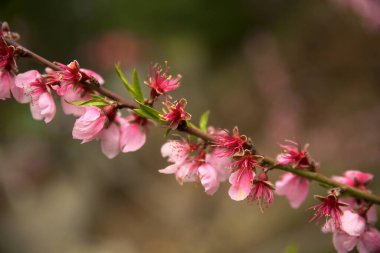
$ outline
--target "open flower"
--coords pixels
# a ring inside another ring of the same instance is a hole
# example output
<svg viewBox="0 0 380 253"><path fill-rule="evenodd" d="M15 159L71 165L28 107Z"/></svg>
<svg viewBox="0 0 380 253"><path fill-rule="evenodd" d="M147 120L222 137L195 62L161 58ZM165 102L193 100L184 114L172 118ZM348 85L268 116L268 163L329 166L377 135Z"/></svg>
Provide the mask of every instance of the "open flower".
<svg viewBox="0 0 380 253"><path fill-rule="evenodd" d="M334 246L338 253L346 253L352 251L356 247L359 253L363 253L380 252L380 232L375 228L368 223L365 218L354 212L350 210L345 210L340 217L341 226L337 228L332 220L330 220L323 226L322 230L324 233L333 232L333 242Z"/></svg>
<svg viewBox="0 0 380 253"><path fill-rule="evenodd" d="M280 180L275 183L276 189L276 194L280 195L281 196L286 196L292 208L297 208L303 203L306 198L308 194L310 181L308 179L304 178L292 173L288 172L283 174Z"/></svg>
<svg viewBox="0 0 380 253"><path fill-rule="evenodd" d="M313 161L310 158L307 151L308 145L307 143L302 149L300 143L289 140L286 141L290 144L284 145L280 145L284 150L284 152L280 154L276 157L277 163L277 164L282 165L291 165L295 168L306 169L314 169L315 165Z"/></svg>
<svg viewBox="0 0 380 253"><path fill-rule="evenodd" d="M341 176L333 176L332 179L346 185L357 188L361 190L367 191L367 186L369 182L373 180L373 174L368 173L364 173L360 171L356 170L349 170L345 172L343 177Z"/></svg>
<svg viewBox="0 0 380 253"><path fill-rule="evenodd" d="M137 150L139 149L145 144L146 140L146 134L148 129L147 126L148 122L147 120L136 115L131 115L127 117L127 118L120 122L121 126L120 146L123 153L138 151Z"/></svg>
<svg viewBox="0 0 380 253"><path fill-rule="evenodd" d="M245 151L244 155L240 156L234 157L235 161L230 165L234 171L229 178L229 181L231 185L229 189L229 195L233 200L238 201L244 200L250 194L252 187L252 183L255 176L255 172L254 171L255 167L259 164L257 156L253 155L248 151Z"/></svg>
<svg viewBox="0 0 380 253"><path fill-rule="evenodd" d="M71 102L88 100L91 99L90 94L95 92L90 89L83 86L77 85L75 83L66 84L65 91L61 96L61 103L64 114L71 114L78 117L82 115L85 111L84 107L80 106L76 106L72 104L70 104ZM99 84L104 84L104 79L100 75L95 72L91 70L81 68L79 73L85 74L89 80L93 78L96 79Z"/></svg>
<svg viewBox="0 0 380 253"><path fill-rule="evenodd" d="M252 188L249 195L248 194L248 199L251 201L258 201L259 208L263 213L263 204L265 204L267 208L269 205L273 203L274 198L274 194L273 192L275 188L274 188L273 184L269 181L268 182L268 177L266 173L262 172L258 177L258 178L253 180Z"/></svg>
<svg viewBox="0 0 380 253"><path fill-rule="evenodd" d="M181 121L185 121L190 120L191 116L189 113L185 112L185 109L187 102L184 98L179 101L175 101L174 104L168 102L164 104L167 108L169 112L161 116L162 120L170 122L169 127L174 130L177 129L177 128Z"/></svg>
<svg viewBox="0 0 380 253"><path fill-rule="evenodd" d="M8 46L3 37L0 37L0 100L4 100L11 97L11 91L15 93L14 95L17 101L19 92L18 88L15 85L14 78L14 74L17 70L17 66L15 60L15 47L11 46Z"/></svg>
<svg viewBox="0 0 380 253"><path fill-rule="evenodd" d="M27 72L17 75L15 79L15 84L22 92L22 96L20 93L19 96L20 102L30 102L31 113L33 118L37 120L44 120L47 124L53 119L56 113L56 108L55 103L53 97L51 93L51 89L45 83L43 79L37 70L32 70Z"/></svg>
<svg viewBox="0 0 380 253"><path fill-rule="evenodd" d="M216 159L216 155L214 150L206 154L202 147L195 144L191 144L185 140L176 141L170 140L162 146L161 151L163 157L168 157L168 161L174 164L172 164L163 169L159 170L160 173L167 174L175 174L178 183L182 185L185 182L195 182L199 181L205 189L206 194L212 195L219 189L220 182L225 181L229 173L225 171L229 162L229 159Z"/></svg>
<svg viewBox="0 0 380 253"><path fill-rule="evenodd" d="M165 71L157 64L156 64L151 67L149 79L144 83L151 88L151 96L153 99L162 94L168 94L166 93L176 89L180 86L180 82L182 78L182 76L181 75L177 75L177 77L173 79L172 76L167 74L168 70L168 66L166 64L166 68Z"/></svg>
<svg viewBox="0 0 380 253"><path fill-rule="evenodd" d="M313 206L307 209L312 209L316 210L314 216L310 219L310 223L311 222L315 220L318 224L323 217L327 219L331 219L336 228L339 228L341 225L341 219L340 219L343 212L341 208L343 206L348 206L348 204L339 201L338 198L334 192L332 192L326 197L315 195L314 197L322 202L322 203Z"/></svg>
<svg viewBox="0 0 380 253"><path fill-rule="evenodd" d="M219 148L219 156L223 157L235 155L233 154L243 154L244 152L244 145L247 141L247 137L244 135L239 135L239 131L237 127L234 127L233 130L232 135L229 134L228 131L219 131L214 134L216 140L212 142L215 146Z"/></svg>
<svg viewBox="0 0 380 253"><path fill-rule="evenodd" d="M107 120L107 115L100 108L91 106L87 106L85 109L85 113L80 117L76 121L72 133L74 139L82 140L82 144L88 142L98 137L98 135L103 128Z"/></svg>

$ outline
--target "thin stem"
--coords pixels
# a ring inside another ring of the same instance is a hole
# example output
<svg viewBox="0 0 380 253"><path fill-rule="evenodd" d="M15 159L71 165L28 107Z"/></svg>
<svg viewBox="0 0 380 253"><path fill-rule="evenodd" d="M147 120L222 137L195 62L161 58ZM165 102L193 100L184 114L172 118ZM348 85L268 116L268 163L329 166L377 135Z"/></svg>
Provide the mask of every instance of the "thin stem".
<svg viewBox="0 0 380 253"><path fill-rule="evenodd" d="M26 48L13 40L8 38L4 38L6 42L22 52L21 56L24 57L29 57L40 63L45 66L57 71L61 71L64 70L57 65L43 57L32 51ZM90 88L111 99L117 102L118 102L120 107L133 109L138 107L135 104L121 96L105 88L99 86L93 85L89 82L81 82L81 84L87 88Z"/></svg>
<svg viewBox="0 0 380 253"><path fill-rule="evenodd" d="M365 200L375 204L380 205L380 196L345 185L333 180L319 173L297 169L290 166L278 165L271 159L265 158L262 162L274 169L277 169L293 173L305 178L328 185L332 187L339 187L346 193L356 198ZM119 103L118 108L128 108L133 109L138 107L136 105L127 99L103 87L92 85L88 82L83 82L82 85L88 88L90 88L111 99ZM64 70L52 62L37 54L9 38L4 38L7 43L15 47L21 51L23 57L29 57L42 64L54 70L59 71ZM197 128L190 126L183 120L177 130L200 138L211 143L215 138L211 135L206 133Z"/></svg>

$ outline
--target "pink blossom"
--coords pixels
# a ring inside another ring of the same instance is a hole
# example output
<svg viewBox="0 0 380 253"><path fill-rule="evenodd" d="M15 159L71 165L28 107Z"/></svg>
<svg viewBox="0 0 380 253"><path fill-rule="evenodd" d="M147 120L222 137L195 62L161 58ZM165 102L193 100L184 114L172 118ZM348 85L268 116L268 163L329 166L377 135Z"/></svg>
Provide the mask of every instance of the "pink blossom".
<svg viewBox="0 0 380 253"><path fill-rule="evenodd" d="M304 168L309 168L314 169L315 165L313 161L309 158L307 150L308 146L307 144L302 150L300 143L288 140L286 141L290 144L286 145L280 145L283 149L284 147L284 152L280 154L276 157L277 163L277 164L282 165L291 165L295 168L296 167L303 169Z"/></svg>
<svg viewBox="0 0 380 253"><path fill-rule="evenodd" d="M61 103L63 111L65 114L70 115L70 114L78 117L82 115L85 111L85 108L82 106L76 106L72 104L70 104L71 102L80 101L90 100L91 99L90 92L86 89L80 86L75 87L75 88L70 85L69 86L66 91L61 98Z"/></svg>
<svg viewBox="0 0 380 253"><path fill-rule="evenodd" d="M254 201L258 201L259 208L263 213L263 203L268 207L270 206L269 205L273 203L274 197L274 192L273 194L274 187L270 181L268 181L268 177L266 173L261 173L258 177L258 179L253 180L253 183L252 188L249 194L248 199L253 202Z"/></svg>
<svg viewBox="0 0 380 253"><path fill-rule="evenodd" d="M217 160L214 150L210 153L206 154L202 147L199 151L200 145L191 144L184 140L176 141L170 140L162 146L161 151L163 157L168 157L168 161L174 164L172 164L163 169L159 170L160 173L167 174L175 174L178 183L182 185L185 182L194 182L199 181L205 189L206 194L213 195L218 190L220 183L226 179L228 172L225 171L229 162L228 159L221 159L221 161ZM196 154L192 156L192 152L196 152Z"/></svg>
<svg viewBox="0 0 380 253"><path fill-rule="evenodd" d="M7 71L4 71L0 70L0 99L3 100L4 100L11 97L11 87L15 86L14 85L14 79L12 75Z"/></svg>
<svg viewBox="0 0 380 253"><path fill-rule="evenodd" d="M206 154L206 162L210 164L212 167L216 169L218 175L218 179L221 183L227 180L231 174L231 171L230 166L231 162L229 158L227 157L220 157L219 155L220 151L217 147L210 152L211 153Z"/></svg>
<svg viewBox="0 0 380 253"><path fill-rule="evenodd" d="M169 162L177 164L181 164L187 159L190 154L191 151L193 150L191 145L185 140L181 139L183 140L170 140L164 144L161 148L161 154L164 158L167 157Z"/></svg>
<svg viewBox="0 0 380 253"><path fill-rule="evenodd" d="M289 172L282 175L281 180L280 180L275 183L276 189L276 194L280 195L281 196L286 196L292 208L297 208L303 203L306 198L308 194L310 181L307 179L299 176Z"/></svg>
<svg viewBox="0 0 380 253"><path fill-rule="evenodd" d="M65 114L71 114L78 117L82 115L86 110L81 106L77 106L70 104L70 102L90 100L91 98L90 94L94 92L90 89L73 83L74 84L67 84L64 94L62 95L61 102L62 108ZM80 68L80 72L82 73L82 81L83 79L83 75L86 75L86 78L91 79L95 78L100 85L104 84L104 79L98 74L92 70Z"/></svg>
<svg viewBox="0 0 380 253"><path fill-rule="evenodd" d="M151 67L150 71L150 75L148 81L145 81L145 84L152 88L151 93L151 98L154 98L153 99L162 94L165 94L176 89L180 86L181 76L182 75L177 75L177 77L173 79L171 75L167 75L168 70L168 66L166 64L166 68L164 72L162 74L162 68L157 64L156 64Z"/></svg>
<svg viewBox="0 0 380 253"><path fill-rule="evenodd" d="M44 92L38 97L38 101L33 99L30 105L32 116L34 119L39 120L44 120L46 124L47 123L51 122L51 121L54 117L56 112L56 108L54 100L52 95L48 92Z"/></svg>
<svg viewBox="0 0 380 253"><path fill-rule="evenodd" d="M15 99L20 103L27 103L31 102L31 94L30 94L32 90L31 84L35 82L36 82L37 78L40 78L40 75L38 71L34 70L31 70L24 73L19 74L16 76L14 81L15 83L14 87L12 89L12 93Z"/></svg>
<svg viewBox="0 0 380 253"><path fill-rule="evenodd" d="M121 123L121 128L120 145L121 149L124 153L137 151L139 149L145 144L146 140L147 125L147 121L140 117L135 115L131 115L131 117L128 117L127 120Z"/></svg>
<svg viewBox="0 0 380 253"><path fill-rule="evenodd" d="M360 171L354 170L350 170L345 172L343 177L339 176L332 176L333 180L340 182L340 183L366 191L368 183L373 180L373 174L368 173L364 173Z"/></svg>
<svg viewBox="0 0 380 253"><path fill-rule="evenodd" d="M336 227L331 219L326 223L322 230L324 233L331 232L333 233L333 242L334 246L339 253L346 253L352 250L356 247L360 253L380 252L380 232L376 229L367 223L365 219L360 215L349 210L343 212L340 218L341 223L341 227Z"/></svg>
<svg viewBox="0 0 380 253"><path fill-rule="evenodd" d="M215 151L213 151L209 154L206 154L205 161L198 169L199 176L201 183L205 190L208 195L213 195L218 189L221 182L225 181L228 177L230 173L227 169L230 162L228 158L221 158L217 156Z"/></svg>
<svg viewBox="0 0 380 253"><path fill-rule="evenodd" d="M229 178L229 181L231 185L229 190L229 194L232 199L238 201L244 200L251 192L252 184L255 174L254 170L256 166L259 166L258 156L253 155L248 151L247 151L241 156L234 157L235 161L230 165L234 171Z"/></svg>
<svg viewBox="0 0 380 253"><path fill-rule="evenodd" d="M103 128L106 122L107 118L106 114L98 107L87 106L89 107L85 107L85 113L81 117L76 120L72 133L74 139L82 140L82 143L85 143L97 138L98 134Z"/></svg>
<svg viewBox="0 0 380 253"><path fill-rule="evenodd" d="M185 121L190 120L191 116L191 115L184 110L186 106L187 102L185 99L182 99L179 101L174 102L174 104L169 103L165 103L165 105L169 111L169 112L163 115L162 116L162 120L170 122L168 126L174 130L178 127L181 121Z"/></svg>
<svg viewBox="0 0 380 253"><path fill-rule="evenodd" d="M338 228L341 226L341 220L340 218L343 213L341 209L342 206L348 206L348 204L339 201L335 194L334 193L330 193L327 197L316 195L314 197L322 202L322 203L313 206L307 209L312 209L316 210L314 216L310 219L310 223L311 222L315 220L318 224L323 217L330 218L331 218L335 226Z"/></svg>
<svg viewBox="0 0 380 253"><path fill-rule="evenodd" d="M229 189L229 195L233 200L238 201L245 200L243 199L247 198L251 191L253 179L254 179L255 173L251 168L242 168L232 173L229 179L229 181L231 185Z"/></svg>
<svg viewBox="0 0 380 253"><path fill-rule="evenodd" d="M53 119L56 113L56 108L54 100L49 88L44 82L37 70L32 70L21 74L17 75L15 81L15 85L21 90L23 94L19 94L19 102L30 102L31 113L33 118L37 120L44 120L47 124Z"/></svg>
<svg viewBox="0 0 380 253"><path fill-rule="evenodd" d="M0 37L0 99L3 100L10 98L11 90L14 86L14 74L17 69L16 63L14 58L15 54L15 48L12 46L8 46L3 37Z"/></svg>
<svg viewBox="0 0 380 253"><path fill-rule="evenodd" d="M244 135L239 135L239 131L237 127L235 127L234 126L232 135L231 135L226 131L221 132L221 131L218 132L214 134L214 136L216 140L214 141L214 145L219 148L219 156L223 157L235 155L233 154L243 154L244 152L244 145L247 141L247 137Z"/></svg>
<svg viewBox="0 0 380 253"><path fill-rule="evenodd" d="M121 134L119 125L114 121L109 124L108 127L102 129L99 134L99 138L101 143L101 148L102 152L107 158L111 159L117 156L120 152L120 138Z"/></svg>
<svg viewBox="0 0 380 253"><path fill-rule="evenodd" d="M181 186L184 182L192 182L196 181L198 168L201 164L197 161L197 157L190 157L190 153L199 147L196 145L192 145L188 142L184 139L180 140L170 140L163 145L161 149L161 153L163 157L167 157L169 162L173 163L165 168L158 171L164 174L175 174L178 182Z"/></svg>

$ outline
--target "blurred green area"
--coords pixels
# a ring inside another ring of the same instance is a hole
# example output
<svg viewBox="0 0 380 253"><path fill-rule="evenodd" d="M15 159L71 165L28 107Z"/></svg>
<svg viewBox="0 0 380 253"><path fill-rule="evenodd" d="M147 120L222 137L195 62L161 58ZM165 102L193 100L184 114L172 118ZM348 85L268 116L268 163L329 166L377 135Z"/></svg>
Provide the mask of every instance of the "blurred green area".
<svg viewBox="0 0 380 253"><path fill-rule="evenodd" d="M107 87L125 94L113 70L113 64L119 62L128 73L136 66L141 80L145 79L151 63L168 60L173 74L180 73L184 76L182 88L172 95L177 98L186 97L189 102L188 107L196 122L205 110L211 109L210 124L231 129L235 125L252 138L261 152L273 156L280 151L277 144L288 137L311 143L311 153L321 164L321 171L328 175L339 174L348 169L359 169L376 174L371 189L379 193L380 127L380 32L368 29L352 10L339 7L331 1L275 1L212 1L190 0L135 1L117 0L48 1L4 0L0 2L0 19L8 21L12 29L21 34L21 43L50 59L65 63L77 58L82 66L95 70L105 77ZM14 253L23 252L113 252L281 252L295 250L314 253L333 252L330 235L321 234L319 226L307 223L312 214L304 210L314 202L311 195L325 191L314 184L308 201L298 210L292 210L284 198L276 197L274 205L262 215L256 206L232 201L227 196L227 183L212 197L205 196L201 186L192 184L179 187L173 177L157 173L166 164L159 151L165 130L158 128L152 129L148 143L139 151L132 154L123 154L110 161L101 154L99 144L95 142L82 145L70 138L74 118L65 116L60 112L50 125L32 120L28 108L13 101L1 101L0 106L1 123L0 128L0 252ZM27 59L19 62L19 69L44 68ZM275 173L272 181L280 174Z"/></svg>

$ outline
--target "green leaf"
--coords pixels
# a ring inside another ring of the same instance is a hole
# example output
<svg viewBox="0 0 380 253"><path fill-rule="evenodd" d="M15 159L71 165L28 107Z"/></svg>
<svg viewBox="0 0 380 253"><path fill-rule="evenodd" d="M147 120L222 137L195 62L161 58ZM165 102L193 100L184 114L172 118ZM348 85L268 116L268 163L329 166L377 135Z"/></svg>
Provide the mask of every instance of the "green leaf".
<svg viewBox="0 0 380 253"><path fill-rule="evenodd" d="M90 96L94 99L104 100L104 97L94 94L90 94Z"/></svg>
<svg viewBox="0 0 380 253"><path fill-rule="evenodd" d="M81 101L77 101L69 102L65 100L68 103L77 106L90 106L103 107L109 105L109 103L103 100L99 100L91 99L93 100Z"/></svg>
<svg viewBox="0 0 380 253"><path fill-rule="evenodd" d="M132 86L124 76L120 67L120 64L116 64L115 67L116 72L123 84L126 89L131 95L131 96L135 98L136 97L136 93L133 87Z"/></svg>
<svg viewBox="0 0 380 253"><path fill-rule="evenodd" d="M297 253L299 252L298 245L294 244L291 244L287 246L283 252L284 253Z"/></svg>
<svg viewBox="0 0 380 253"><path fill-rule="evenodd" d="M138 109L133 109L134 113L135 113L140 116L144 118L150 119L155 121L159 121L161 119L158 119L154 116L143 110L144 109L136 108Z"/></svg>
<svg viewBox="0 0 380 253"><path fill-rule="evenodd" d="M133 69L132 75L133 81L132 86L135 93L135 99L141 101L145 100L144 99L141 88L138 76L136 69Z"/></svg>
<svg viewBox="0 0 380 253"><path fill-rule="evenodd" d="M207 111L202 114L200 119L199 124L200 129L204 132L207 132L208 118L209 120L210 111Z"/></svg>
<svg viewBox="0 0 380 253"><path fill-rule="evenodd" d="M157 110L149 106L148 106L141 102L137 100L136 101L140 106L140 108L153 116L158 118L159 120L160 118L160 112Z"/></svg>

